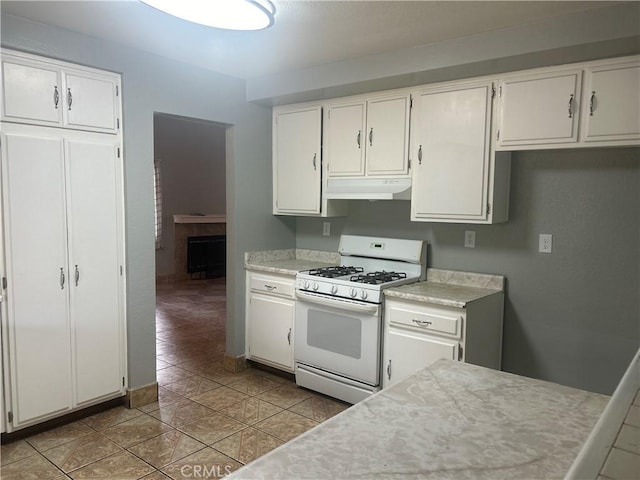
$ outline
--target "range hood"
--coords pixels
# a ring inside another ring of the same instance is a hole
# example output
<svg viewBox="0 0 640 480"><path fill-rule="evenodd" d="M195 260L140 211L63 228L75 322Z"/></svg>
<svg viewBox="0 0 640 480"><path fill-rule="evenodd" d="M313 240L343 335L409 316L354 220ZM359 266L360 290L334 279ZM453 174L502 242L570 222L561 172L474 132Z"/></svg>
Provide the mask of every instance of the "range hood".
<svg viewBox="0 0 640 480"><path fill-rule="evenodd" d="M407 178L386 178L364 177L362 178L336 178L328 179L326 190L323 195L325 199L346 199L375 200L409 200L411 195L411 179Z"/></svg>

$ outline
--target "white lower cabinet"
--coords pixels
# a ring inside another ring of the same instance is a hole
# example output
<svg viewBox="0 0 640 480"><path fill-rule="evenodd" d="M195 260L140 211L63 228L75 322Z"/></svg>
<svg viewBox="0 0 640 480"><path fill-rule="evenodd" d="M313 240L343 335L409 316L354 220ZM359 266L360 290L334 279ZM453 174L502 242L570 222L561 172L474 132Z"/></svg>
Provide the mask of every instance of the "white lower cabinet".
<svg viewBox="0 0 640 480"><path fill-rule="evenodd" d="M247 300L246 325L247 347L246 358L261 363L290 372L294 372L294 358L293 353L295 304L294 283L294 278L281 275L260 273L247 271Z"/></svg>
<svg viewBox="0 0 640 480"><path fill-rule="evenodd" d="M124 395L126 365L123 267L124 263L122 172L118 156L119 138L111 135L66 131L44 127L3 124L2 143L2 210L6 288L3 292L3 325L4 373L7 395L8 431L16 430L84 406Z"/></svg>
<svg viewBox="0 0 640 480"><path fill-rule="evenodd" d="M501 356L503 305L503 293L495 293L469 303L463 308L445 306L417 301L386 297L384 304L384 338L382 376L382 382L384 389L398 382L440 359L463 361L496 369L500 368Z"/></svg>

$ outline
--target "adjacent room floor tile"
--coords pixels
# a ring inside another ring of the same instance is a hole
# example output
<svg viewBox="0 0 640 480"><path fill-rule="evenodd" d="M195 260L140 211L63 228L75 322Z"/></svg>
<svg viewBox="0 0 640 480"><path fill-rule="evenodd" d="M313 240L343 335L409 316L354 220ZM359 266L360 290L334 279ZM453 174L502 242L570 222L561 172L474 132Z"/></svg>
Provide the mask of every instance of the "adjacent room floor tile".
<svg viewBox="0 0 640 480"><path fill-rule="evenodd" d="M145 414L123 423L118 424L103 431L104 435L106 436L122 447L127 448L164 433L173 429L172 427L150 416Z"/></svg>
<svg viewBox="0 0 640 480"><path fill-rule="evenodd" d="M27 441L34 447L41 452L46 450L77 439L83 436L93 433L94 431L86 425L80 421L78 421L49 430L28 438Z"/></svg>
<svg viewBox="0 0 640 480"><path fill-rule="evenodd" d="M621 449L640 455L640 428L634 426L623 424L621 429L616 439L614 446Z"/></svg>
<svg viewBox="0 0 640 480"><path fill-rule="evenodd" d="M115 425L132 419L142 414L141 410L135 409L130 409L123 407L116 407L111 409L83 419L82 422L96 430L103 430Z"/></svg>
<svg viewBox="0 0 640 480"><path fill-rule="evenodd" d="M84 479L107 480L131 480L138 479L153 472L156 469L127 451L124 451L110 456L72 472L68 475L73 479L78 480Z"/></svg>
<svg viewBox="0 0 640 480"><path fill-rule="evenodd" d="M157 410L148 413L159 420L174 427L179 427L193 422L198 419L213 413L212 410L194 401L184 398L183 400L161 407Z"/></svg>
<svg viewBox="0 0 640 480"><path fill-rule="evenodd" d="M636 427L640 427L640 406L631 405L629 409L628 413L624 421L625 424L631 425Z"/></svg>
<svg viewBox="0 0 640 480"><path fill-rule="evenodd" d="M174 430L136 445L128 450L153 466L159 468L185 457L199 450L203 449L206 445L180 432Z"/></svg>
<svg viewBox="0 0 640 480"><path fill-rule="evenodd" d="M250 398L234 404L228 407L223 408L220 412L226 415L246 424L251 425L270 417L282 411L282 408L265 401L258 398Z"/></svg>
<svg viewBox="0 0 640 480"><path fill-rule="evenodd" d="M36 450L24 440L20 440L4 445L2 445L0 449L0 465L3 466L17 461L33 455L37 454Z"/></svg>
<svg viewBox="0 0 640 480"><path fill-rule="evenodd" d="M319 422L326 420L347 409L350 405L327 397L315 395L295 405L289 409L290 411L304 416L312 420Z"/></svg>
<svg viewBox="0 0 640 480"><path fill-rule="evenodd" d="M284 443L284 442L268 434L254 428L249 427L233 435L213 444L213 448L244 464L246 464L255 459L265 454Z"/></svg>
<svg viewBox="0 0 640 480"><path fill-rule="evenodd" d="M5 480L59 480L67 478L64 474L50 462L40 454L36 454L2 466L0 479Z"/></svg>
<svg viewBox="0 0 640 480"><path fill-rule="evenodd" d="M637 479L640 478L640 456L617 448L612 448L609 453L602 470L601 474L606 477L617 480Z"/></svg>
<svg viewBox="0 0 640 480"><path fill-rule="evenodd" d="M192 397L193 400L215 410L219 410L248 398L249 396L236 390L224 386L217 389Z"/></svg>
<svg viewBox="0 0 640 480"><path fill-rule="evenodd" d="M258 397L268 402L276 405L282 408L289 408L298 403L308 398L312 395L309 391L294 386L284 385L284 386L273 389L258 395Z"/></svg>
<svg viewBox="0 0 640 480"><path fill-rule="evenodd" d="M202 478L216 479L224 476L239 468L241 464L218 451L208 447L189 456L162 468L162 472L175 480Z"/></svg>
<svg viewBox="0 0 640 480"><path fill-rule="evenodd" d="M213 413L213 414L199 419L193 423L180 427L180 430L208 445L227 437L240 430L246 428L246 425L219 413Z"/></svg>
<svg viewBox="0 0 640 480"><path fill-rule="evenodd" d="M165 387L173 392L186 397L191 397L214 389L219 388L221 384L212 381L198 375L194 375L168 384Z"/></svg>
<svg viewBox="0 0 640 480"><path fill-rule="evenodd" d="M94 433L53 448L46 450L43 454L46 458L56 465L66 473L82 467L118 452L123 449L117 445L106 437L98 433Z"/></svg>
<svg viewBox="0 0 640 480"><path fill-rule="evenodd" d="M286 442L296 437L317 425L319 423L290 411L283 411L260 422L254 425L254 427Z"/></svg>
<svg viewBox="0 0 640 480"><path fill-rule="evenodd" d="M181 368L177 366L172 366L157 371L157 378L158 384L163 386L169 383L171 383L193 375L193 373L187 370Z"/></svg>

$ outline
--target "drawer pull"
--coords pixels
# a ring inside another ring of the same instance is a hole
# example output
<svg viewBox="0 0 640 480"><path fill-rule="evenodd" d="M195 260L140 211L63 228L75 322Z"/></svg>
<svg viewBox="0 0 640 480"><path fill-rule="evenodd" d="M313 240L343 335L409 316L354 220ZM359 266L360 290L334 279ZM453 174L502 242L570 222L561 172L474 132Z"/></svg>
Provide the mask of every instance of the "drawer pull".
<svg viewBox="0 0 640 480"><path fill-rule="evenodd" d="M431 325L432 323L431 321L427 321L423 320L412 319L412 323L413 322L420 326L424 326L427 327Z"/></svg>
<svg viewBox="0 0 640 480"><path fill-rule="evenodd" d="M264 286L267 290L272 291L277 289L277 287L272 285L265 284Z"/></svg>

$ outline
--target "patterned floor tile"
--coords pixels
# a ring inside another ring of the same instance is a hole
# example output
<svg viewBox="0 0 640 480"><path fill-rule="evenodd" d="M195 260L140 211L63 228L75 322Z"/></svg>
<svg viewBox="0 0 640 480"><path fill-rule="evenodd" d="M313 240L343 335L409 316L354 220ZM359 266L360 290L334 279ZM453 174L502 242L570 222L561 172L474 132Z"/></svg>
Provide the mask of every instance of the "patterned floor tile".
<svg viewBox="0 0 640 480"><path fill-rule="evenodd" d="M158 384L163 386L169 383L171 383L193 375L193 373L183 369L177 366L172 366L157 371L157 378Z"/></svg>
<svg viewBox="0 0 640 480"><path fill-rule="evenodd" d="M212 381L198 375L196 375L182 379L172 383L167 384L165 388L185 397L189 397L203 393L220 387L221 384Z"/></svg>
<svg viewBox="0 0 640 480"><path fill-rule="evenodd" d="M245 429L212 445L213 448L244 464L246 464L255 459L265 454L284 443L280 440L266 433L251 427Z"/></svg>
<svg viewBox="0 0 640 480"><path fill-rule="evenodd" d="M91 479L98 480L131 480L138 479L153 472L156 469L127 451L123 451L71 472L69 475L72 479L77 480Z"/></svg>
<svg viewBox="0 0 640 480"><path fill-rule="evenodd" d="M260 422L254 425L254 427L286 442L294 438L319 424L318 422L289 411L283 411Z"/></svg>
<svg viewBox="0 0 640 480"><path fill-rule="evenodd" d="M247 395L236 390L224 386L217 389L192 397L193 400L206 406L214 410L219 410L239 402L250 397Z"/></svg>
<svg viewBox="0 0 640 480"><path fill-rule="evenodd" d="M314 394L313 396L295 405L289 409L290 411L304 416L318 422L326 420L347 409L350 405L343 402Z"/></svg>
<svg viewBox="0 0 640 480"><path fill-rule="evenodd" d="M160 409L150 412L149 415L165 423L174 427L179 427L193 422L202 417L212 414L212 410L201 404L186 398L178 402L160 408Z"/></svg>
<svg viewBox="0 0 640 480"><path fill-rule="evenodd" d="M304 389L295 386L285 385L284 386L273 389L258 395L259 398L285 409L290 407L312 396L312 393Z"/></svg>
<svg viewBox="0 0 640 480"><path fill-rule="evenodd" d="M94 433L66 443L63 445L46 450L43 455L62 470L67 473L97 461L118 452L123 449L117 445L106 437L98 433Z"/></svg>
<svg viewBox="0 0 640 480"><path fill-rule="evenodd" d="M256 395L275 388L282 385L282 384L266 377L251 373L230 383L227 386L234 389L252 396Z"/></svg>
<svg viewBox="0 0 640 480"><path fill-rule="evenodd" d="M161 407L169 405L175 403L184 399L184 397L173 392L163 387L158 387L158 401L156 402L139 407L139 410L147 413L152 411L157 410Z"/></svg>
<svg viewBox="0 0 640 480"><path fill-rule="evenodd" d="M115 425L132 419L142 414L141 410L134 409L130 409L123 407L117 407L83 419L82 422L96 430L103 430Z"/></svg>
<svg viewBox="0 0 640 480"><path fill-rule="evenodd" d="M159 468L176 461L204 448L206 445L186 435L174 430L153 438L130 448L129 451L153 466Z"/></svg>
<svg viewBox="0 0 640 480"><path fill-rule="evenodd" d="M127 448L172 430L172 427L150 416L145 414L123 423L118 424L101 432L110 439L122 447Z"/></svg>
<svg viewBox="0 0 640 480"><path fill-rule="evenodd" d="M209 445L226 437L242 429L246 428L246 425L224 415L217 413L201 418L193 423L180 427L180 430L206 444Z"/></svg>
<svg viewBox="0 0 640 480"><path fill-rule="evenodd" d="M180 480L200 478L213 479L221 478L237 469L241 467L241 464L218 451L211 448L207 448L162 468L161 471L174 480Z"/></svg>
<svg viewBox="0 0 640 480"><path fill-rule="evenodd" d="M140 480L170 480L172 479L160 471L156 471L156 472L150 474L150 475L145 476Z"/></svg>
<svg viewBox="0 0 640 480"><path fill-rule="evenodd" d="M61 480L67 478L63 473L44 457L38 453L3 466L2 467L0 479L4 480Z"/></svg>
<svg viewBox="0 0 640 480"><path fill-rule="evenodd" d="M86 425L80 421L78 421L50 430L49 430L28 438L27 442L41 452L46 450L63 444L77 439L83 436L93 433L94 431Z"/></svg>
<svg viewBox="0 0 640 480"><path fill-rule="evenodd" d="M248 425L254 424L278 413L284 409L258 398L250 398L222 409L220 412L224 414Z"/></svg>
<svg viewBox="0 0 640 480"><path fill-rule="evenodd" d="M17 461L33 455L37 454L36 450L24 440L20 440L4 445L2 445L0 449L0 465L3 466Z"/></svg>

